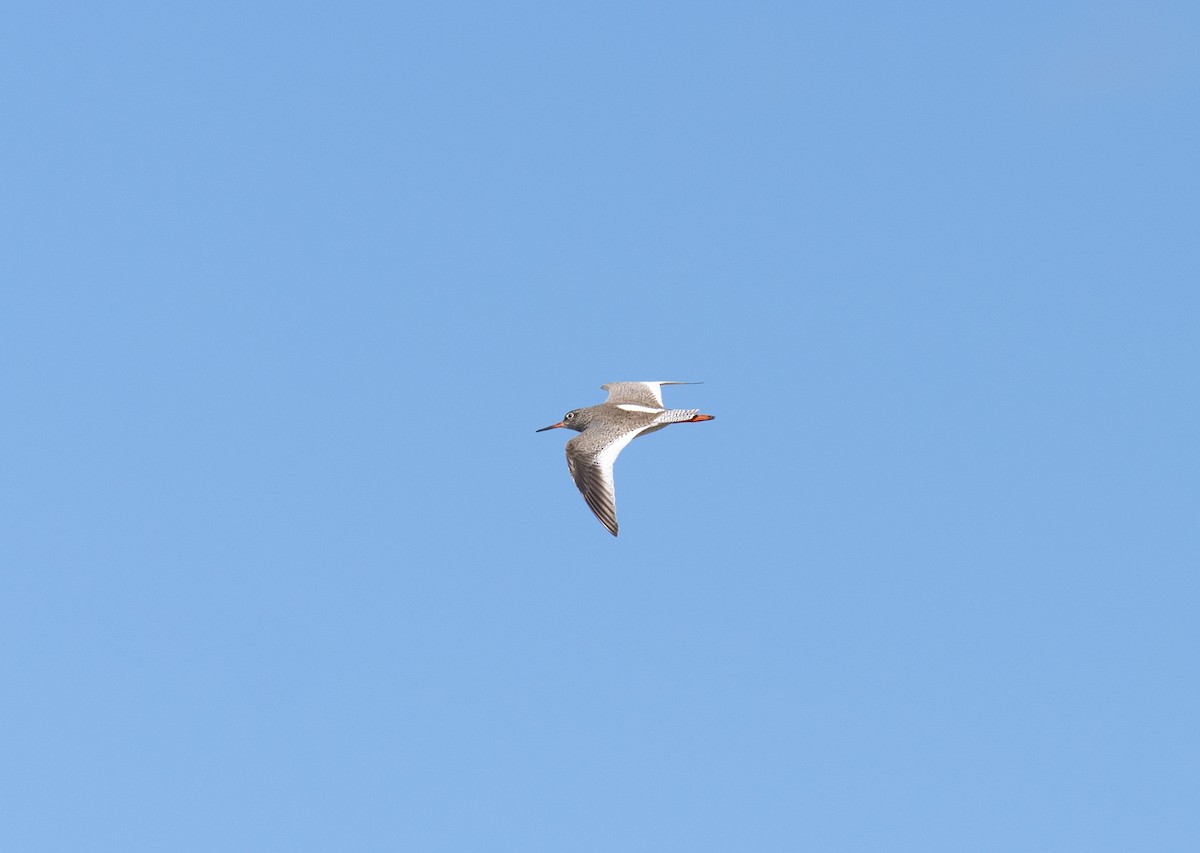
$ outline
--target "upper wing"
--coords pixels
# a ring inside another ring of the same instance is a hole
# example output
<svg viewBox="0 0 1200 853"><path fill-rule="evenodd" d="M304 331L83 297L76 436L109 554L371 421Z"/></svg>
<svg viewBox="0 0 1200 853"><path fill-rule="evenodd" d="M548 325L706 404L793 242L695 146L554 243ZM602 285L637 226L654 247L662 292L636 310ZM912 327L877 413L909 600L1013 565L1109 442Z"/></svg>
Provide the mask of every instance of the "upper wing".
<svg viewBox="0 0 1200 853"><path fill-rule="evenodd" d="M569 472L588 505L596 516L614 536L618 535L618 524L616 519L613 468L617 456L624 447L643 430L633 429L610 441L585 432L566 443L566 454Z"/></svg>
<svg viewBox="0 0 1200 853"><path fill-rule="evenodd" d="M647 381L645 382L615 382L602 385L601 389L609 391L609 395L606 403L613 404L629 404L645 406L659 409L664 408L661 393L661 385L696 384L700 383L669 381Z"/></svg>

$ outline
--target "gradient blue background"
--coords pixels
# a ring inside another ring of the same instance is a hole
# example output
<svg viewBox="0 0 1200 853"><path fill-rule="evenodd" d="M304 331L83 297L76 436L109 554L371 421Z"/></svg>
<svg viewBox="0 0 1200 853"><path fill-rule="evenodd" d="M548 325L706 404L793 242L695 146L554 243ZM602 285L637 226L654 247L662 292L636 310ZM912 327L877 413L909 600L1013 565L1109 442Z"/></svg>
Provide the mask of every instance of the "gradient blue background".
<svg viewBox="0 0 1200 853"><path fill-rule="evenodd" d="M1200 848L1200 451L1200 12L1194 3L593 3L36 3L9 4L0 41L3 104L0 481L0 849L15 851L1194 851ZM566 475L562 433L533 434L571 408L601 401L600 383L630 379L704 380L668 391L667 402L718 416L635 442L617 464L619 540L594 520Z"/></svg>

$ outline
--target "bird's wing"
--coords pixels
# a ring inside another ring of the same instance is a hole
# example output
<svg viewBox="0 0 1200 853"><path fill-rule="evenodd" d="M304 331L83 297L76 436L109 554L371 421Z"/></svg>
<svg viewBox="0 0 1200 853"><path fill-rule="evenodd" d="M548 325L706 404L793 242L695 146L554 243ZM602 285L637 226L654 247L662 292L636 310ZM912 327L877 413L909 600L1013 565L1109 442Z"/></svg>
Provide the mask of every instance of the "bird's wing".
<svg viewBox="0 0 1200 853"><path fill-rule="evenodd" d="M628 404L644 406L661 410L664 406L661 393L661 385L700 384L698 383L670 381L647 381L645 382L613 382L601 386L603 390L607 390L609 394L606 404Z"/></svg>
<svg viewBox="0 0 1200 853"><path fill-rule="evenodd" d="M615 537L618 533L618 524L616 519L613 468L616 458L623 448L645 428L635 428L619 435L615 438L590 435L585 432L566 443L566 456L569 470L572 477L588 505L596 516Z"/></svg>

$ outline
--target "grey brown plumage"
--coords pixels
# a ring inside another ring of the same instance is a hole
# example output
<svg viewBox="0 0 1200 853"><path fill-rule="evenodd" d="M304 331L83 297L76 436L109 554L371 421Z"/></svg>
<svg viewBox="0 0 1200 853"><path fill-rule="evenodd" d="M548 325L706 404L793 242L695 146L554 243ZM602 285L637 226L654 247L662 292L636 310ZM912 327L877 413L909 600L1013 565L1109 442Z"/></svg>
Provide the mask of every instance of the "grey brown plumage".
<svg viewBox="0 0 1200 853"><path fill-rule="evenodd" d="M616 382L603 385L601 389L609 391L608 399L601 405L572 410L565 415L563 421L541 429L568 428L581 433L568 442L565 448L569 472L591 510L614 536L618 535L613 476L613 466L621 450L634 438L654 432L674 423L699 422L713 419L713 415L701 415L697 409L667 409L663 407L661 389L662 385L695 384L678 382L659 381L655 382Z"/></svg>

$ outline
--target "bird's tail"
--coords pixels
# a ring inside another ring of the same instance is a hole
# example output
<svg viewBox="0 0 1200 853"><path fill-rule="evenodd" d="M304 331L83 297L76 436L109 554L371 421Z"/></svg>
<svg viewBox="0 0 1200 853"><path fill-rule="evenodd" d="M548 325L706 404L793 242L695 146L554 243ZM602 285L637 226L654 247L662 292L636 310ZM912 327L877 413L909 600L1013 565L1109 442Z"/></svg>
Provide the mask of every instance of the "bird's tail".
<svg viewBox="0 0 1200 853"><path fill-rule="evenodd" d="M700 414L698 409L686 410L673 409L665 411L659 419L665 423L701 422L714 419L715 416L707 414Z"/></svg>

